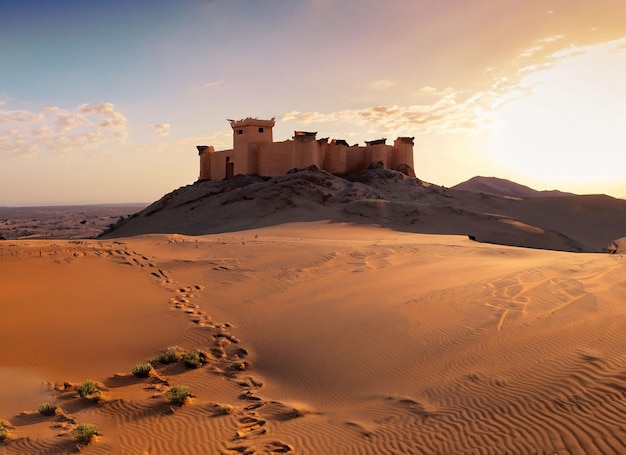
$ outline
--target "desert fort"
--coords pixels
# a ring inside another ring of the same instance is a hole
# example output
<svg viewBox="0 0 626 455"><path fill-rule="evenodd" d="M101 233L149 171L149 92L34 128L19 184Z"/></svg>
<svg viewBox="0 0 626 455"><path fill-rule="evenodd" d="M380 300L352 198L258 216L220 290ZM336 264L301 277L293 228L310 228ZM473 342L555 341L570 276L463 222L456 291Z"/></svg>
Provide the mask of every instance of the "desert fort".
<svg viewBox="0 0 626 455"><path fill-rule="evenodd" d="M295 131L292 139L279 142L273 142L273 129L276 119L264 120L249 117L241 120L229 120L233 133L233 149L217 151L211 146L202 145L197 147L200 158L200 180L228 179L238 174L244 174L271 177L282 175L293 169L315 166L336 175L344 175L365 169L371 165L383 168L398 170L413 177L413 137L398 137L393 145L387 145L385 138L366 142L366 146L350 145L343 139L316 138L317 132Z"/></svg>

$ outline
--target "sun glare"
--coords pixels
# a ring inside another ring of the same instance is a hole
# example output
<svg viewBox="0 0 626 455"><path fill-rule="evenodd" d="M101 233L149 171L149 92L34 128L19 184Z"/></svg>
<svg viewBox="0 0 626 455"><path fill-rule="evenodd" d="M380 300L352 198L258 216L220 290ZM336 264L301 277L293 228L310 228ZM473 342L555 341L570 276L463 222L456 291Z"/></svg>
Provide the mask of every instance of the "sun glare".
<svg viewBox="0 0 626 455"><path fill-rule="evenodd" d="M560 56L555 65L546 70L529 74L522 81L523 86L532 88L530 94L505 103L495 111L494 125L489 149L496 160L510 172L539 187L559 185L581 191L593 192L592 183L605 182L607 186L624 180L626 132L624 126L626 119L626 39L607 44L572 50Z"/></svg>

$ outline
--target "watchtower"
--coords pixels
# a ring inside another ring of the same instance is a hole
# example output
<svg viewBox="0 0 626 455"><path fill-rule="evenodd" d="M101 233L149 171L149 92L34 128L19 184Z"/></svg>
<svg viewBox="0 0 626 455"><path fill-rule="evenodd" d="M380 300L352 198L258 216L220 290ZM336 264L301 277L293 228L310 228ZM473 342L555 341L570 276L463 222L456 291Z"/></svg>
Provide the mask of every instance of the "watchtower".
<svg viewBox="0 0 626 455"><path fill-rule="evenodd" d="M273 128L275 124L275 118L268 120L257 119L249 117L241 120L228 120L233 130L233 149L235 153L240 152L248 151L248 144L255 142L258 143L273 143Z"/></svg>

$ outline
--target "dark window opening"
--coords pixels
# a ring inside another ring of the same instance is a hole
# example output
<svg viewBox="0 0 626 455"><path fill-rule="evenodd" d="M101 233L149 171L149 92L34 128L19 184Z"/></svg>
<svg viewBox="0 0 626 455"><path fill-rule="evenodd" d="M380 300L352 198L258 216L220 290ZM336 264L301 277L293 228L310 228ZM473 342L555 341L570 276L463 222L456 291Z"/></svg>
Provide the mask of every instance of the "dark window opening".
<svg viewBox="0 0 626 455"><path fill-rule="evenodd" d="M263 133L264 129L263 127L259 127L258 130L259 133Z"/></svg>
<svg viewBox="0 0 626 455"><path fill-rule="evenodd" d="M239 135L243 134L243 129L238 129L237 132L238 136Z"/></svg>

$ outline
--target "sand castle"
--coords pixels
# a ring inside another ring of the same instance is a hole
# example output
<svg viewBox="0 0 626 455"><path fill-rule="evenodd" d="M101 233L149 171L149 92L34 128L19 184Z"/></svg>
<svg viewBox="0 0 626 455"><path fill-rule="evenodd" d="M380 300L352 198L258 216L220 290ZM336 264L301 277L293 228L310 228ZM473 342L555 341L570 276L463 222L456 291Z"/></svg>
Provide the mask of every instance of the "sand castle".
<svg viewBox="0 0 626 455"><path fill-rule="evenodd" d="M273 177L282 175L295 168L304 168L312 165L337 175L344 175L368 168L373 163L377 167L397 170L414 177L413 164L413 137L398 137L393 145L386 145L386 138L365 142L366 146L350 145L343 139L316 138L317 132L295 131L292 139L279 142L273 142L273 130L275 119L265 120L254 118L247 118L239 120L229 120L233 133L233 149L217 151L213 147L205 145L197 146L200 158L200 180L209 180L228 179L238 174L246 174Z"/></svg>

